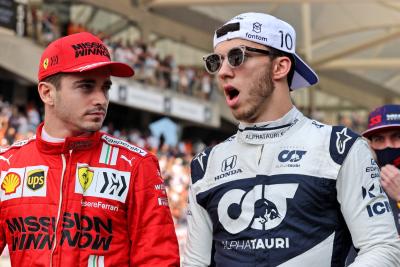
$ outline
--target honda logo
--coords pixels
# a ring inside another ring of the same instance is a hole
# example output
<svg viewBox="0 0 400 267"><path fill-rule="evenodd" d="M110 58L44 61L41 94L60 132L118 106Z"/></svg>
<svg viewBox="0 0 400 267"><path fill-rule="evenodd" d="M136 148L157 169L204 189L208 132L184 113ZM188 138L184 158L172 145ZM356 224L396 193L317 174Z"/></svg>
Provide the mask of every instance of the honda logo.
<svg viewBox="0 0 400 267"><path fill-rule="evenodd" d="M237 156L235 155L232 156L226 159L222 162L221 171L221 172L225 172L233 169L236 165Z"/></svg>

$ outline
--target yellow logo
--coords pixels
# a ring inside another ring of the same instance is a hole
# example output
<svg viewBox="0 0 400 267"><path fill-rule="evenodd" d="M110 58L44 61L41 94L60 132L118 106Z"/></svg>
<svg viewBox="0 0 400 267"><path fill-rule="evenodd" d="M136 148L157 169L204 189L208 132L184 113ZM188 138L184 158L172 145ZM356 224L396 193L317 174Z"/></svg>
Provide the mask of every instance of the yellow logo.
<svg viewBox="0 0 400 267"><path fill-rule="evenodd" d="M48 66L49 62L49 60L47 57L43 62L43 68L46 70Z"/></svg>
<svg viewBox="0 0 400 267"><path fill-rule="evenodd" d="M94 174L93 170L90 170L89 167L85 166L83 167L79 167L78 169L78 173L79 181L82 187L84 192L89 188L92 182Z"/></svg>
<svg viewBox="0 0 400 267"><path fill-rule="evenodd" d="M6 195L12 194L16 192L17 187L21 184L21 180L20 176L17 173L11 172L5 176L0 188L4 190Z"/></svg>
<svg viewBox="0 0 400 267"><path fill-rule="evenodd" d="M27 186L34 191L39 189L43 187L45 180L45 174L44 170L40 169L35 169L37 170L32 170L28 172L27 182Z"/></svg>

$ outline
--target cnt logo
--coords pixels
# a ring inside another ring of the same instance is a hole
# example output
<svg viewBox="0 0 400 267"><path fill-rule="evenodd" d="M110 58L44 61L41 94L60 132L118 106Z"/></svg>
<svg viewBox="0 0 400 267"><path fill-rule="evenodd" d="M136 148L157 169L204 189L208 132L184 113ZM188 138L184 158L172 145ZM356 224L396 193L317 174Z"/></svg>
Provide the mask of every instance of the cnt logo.
<svg viewBox="0 0 400 267"><path fill-rule="evenodd" d="M220 200L218 204L218 217L221 224L228 233L236 234L250 227L252 229L265 231L277 227L283 220L286 214L287 208L287 198L293 198L298 188L298 184L275 184L273 185L256 185L254 188L247 192L240 189L233 189L225 193Z"/></svg>

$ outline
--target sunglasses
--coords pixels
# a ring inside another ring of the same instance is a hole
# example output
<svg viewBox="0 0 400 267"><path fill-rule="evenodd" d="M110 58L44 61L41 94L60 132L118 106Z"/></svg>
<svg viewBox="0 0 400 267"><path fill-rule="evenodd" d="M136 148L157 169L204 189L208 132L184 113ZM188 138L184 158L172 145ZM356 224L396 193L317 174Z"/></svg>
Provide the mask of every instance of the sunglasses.
<svg viewBox="0 0 400 267"><path fill-rule="evenodd" d="M271 51L254 48L246 46L237 46L239 47L234 47L228 51L227 55L228 63L230 67L234 68L238 67L243 64L245 58L249 56L247 53L247 51L260 53L266 55L271 55L272 53ZM211 53L203 57L205 64L205 68L209 74L213 74L217 73L221 67L224 59L223 55L215 53Z"/></svg>

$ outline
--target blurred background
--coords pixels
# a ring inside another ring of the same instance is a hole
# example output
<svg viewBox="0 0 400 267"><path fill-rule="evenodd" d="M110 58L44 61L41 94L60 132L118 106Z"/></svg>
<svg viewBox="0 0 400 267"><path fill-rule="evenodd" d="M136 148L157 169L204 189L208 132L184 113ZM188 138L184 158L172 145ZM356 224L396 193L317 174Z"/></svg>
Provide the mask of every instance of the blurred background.
<svg viewBox="0 0 400 267"><path fill-rule="evenodd" d="M237 123L226 106L213 77L206 73L203 67L202 56L211 52L213 31L225 21L242 12L265 12L281 18L294 26L297 32L297 52L310 64L320 77L319 84L307 89L298 90L292 93L293 100L299 109L307 115L322 122L347 126L358 132L365 130L368 112L378 106L389 103L400 103L400 1L396 0L181 0L82 0L78 1L48 0L0 0L0 146L6 146L18 140L32 136L43 115L43 107L37 93L37 70L40 56L45 46L59 37L82 31L89 31L99 36L107 45L114 59L131 65L137 74L131 79L115 79L110 94L111 102L103 130L137 145L149 149L159 157L161 169L168 191L170 208L175 222L177 235L182 248L186 238L186 205L189 180L189 163L193 156L206 147L217 143L234 134ZM0 259L0 266L10 266L6 249Z"/></svg>

